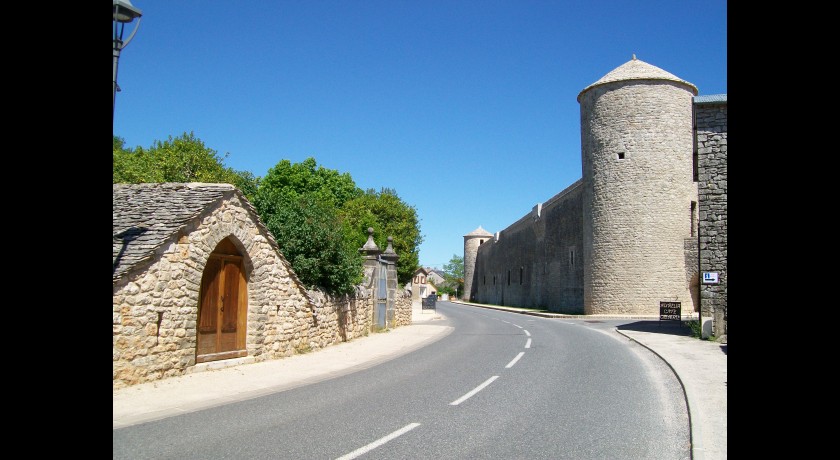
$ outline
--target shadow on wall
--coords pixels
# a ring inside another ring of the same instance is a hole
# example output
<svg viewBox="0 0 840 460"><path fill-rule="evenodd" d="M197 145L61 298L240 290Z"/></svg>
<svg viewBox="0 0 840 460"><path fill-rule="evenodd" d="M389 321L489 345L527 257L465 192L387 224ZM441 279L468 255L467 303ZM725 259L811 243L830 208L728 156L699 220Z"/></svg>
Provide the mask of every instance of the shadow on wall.
<svg viewBox="0 0 840 460"><path fill-rule="evenodd" d="M700 299L700 277L699 273L695 273L691 278L689 285L689 290L691 297L694 312L700 312L701 308Z"/></svg>
<svg viewBox="0 0 840 460"><path fill-rule="evenodd" d="M118 253L113 262L113 269L112 274L116 272L116 270L119 265L126 248L130 243L138 238L149 229L148 228L142 227L131 227L113 236L122 241L122 245Z"/></svg>

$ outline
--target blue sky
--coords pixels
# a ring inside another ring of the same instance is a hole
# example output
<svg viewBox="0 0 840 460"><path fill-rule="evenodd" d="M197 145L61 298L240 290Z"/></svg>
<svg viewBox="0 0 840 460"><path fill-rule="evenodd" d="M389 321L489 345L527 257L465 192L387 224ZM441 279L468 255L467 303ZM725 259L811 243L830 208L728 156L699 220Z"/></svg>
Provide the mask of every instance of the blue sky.
<svg viewBox="0 0 840 460"><path fill-rule="evenodd" d="M721 0L570 1L376 0L130 0L143 14L138 32L121 54L113 130L130 147L150 147L154 141L191 132L225 158L225 165L261 176L283 159L296 163L313 156L320 166L350 174L360 188L394 188L403 201L416 208L424 240L419 249L421 265L440 268L455 255L463 256L463 236L480 226L491 232L501 231L581 177L579 91L635 56L698 86L700 96L727 93L727 3Z"/></svg>

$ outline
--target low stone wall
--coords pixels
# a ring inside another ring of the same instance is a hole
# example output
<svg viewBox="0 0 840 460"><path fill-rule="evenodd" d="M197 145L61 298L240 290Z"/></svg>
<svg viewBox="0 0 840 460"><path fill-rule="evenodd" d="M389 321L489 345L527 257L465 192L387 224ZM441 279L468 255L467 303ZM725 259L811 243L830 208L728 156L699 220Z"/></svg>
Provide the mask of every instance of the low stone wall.
<svg viewBox="0 0 840 460"><path fill-rule="evenodd" d="M329 346L367 336L373 331L373 318L374 304L373 291L360 286L354 294L334 297L319 291L307 291L309 301L288 302L289 312L284 308L275 309L253 304L249 306L248 356L256 362L277 359L319 350ZM136 299L145 297L141 295L142 286L149 283L130 283L127 292L115 296L113 383L114 389L186 374L195 366L196 307L184 307L158 314L152 304L127 306ZM411 296L408 290L398 290L395 301L395 327L410 325L412 321ZM118 304L126 306L122 314L116 312ZM170 313L178 316L169 318ZM166 316L165 321L157 319Z"/></svg>

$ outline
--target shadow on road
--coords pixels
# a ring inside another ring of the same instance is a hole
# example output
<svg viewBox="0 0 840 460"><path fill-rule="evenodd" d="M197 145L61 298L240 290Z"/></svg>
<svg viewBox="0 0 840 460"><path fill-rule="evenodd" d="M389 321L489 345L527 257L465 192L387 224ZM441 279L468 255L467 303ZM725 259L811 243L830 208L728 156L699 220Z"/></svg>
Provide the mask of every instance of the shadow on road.
<svg viewBox="0 0 840 460"><path fill-rule="evenodd" d="M645 321L638 321L617 326L616 329L621 330L666 334L691 337L691 328L679 321L669 321L647 320Z"/></svg>

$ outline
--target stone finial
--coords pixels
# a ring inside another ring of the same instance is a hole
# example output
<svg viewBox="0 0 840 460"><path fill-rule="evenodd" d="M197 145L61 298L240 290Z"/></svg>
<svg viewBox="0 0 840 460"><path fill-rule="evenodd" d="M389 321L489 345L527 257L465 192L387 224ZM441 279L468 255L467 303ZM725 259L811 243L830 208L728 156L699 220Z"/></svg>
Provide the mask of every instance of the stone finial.
<svg viewBox="0 0 840 460"><path fill-rule="evenodd" d="M635 53L633 53L632 56L632 60L636 60L637 59Z"/></svg>
<svg viewBox="0 0 840 460"><path fill-rule="evenodd" d="M395 261L399 258L398 254L394 251L392 243L393 243L393 239L390 235L387 239L388 242L387 247L382 256L383 259L391 261Z"/></svg>
<svg viewBox="0 0 840 460"><path fill-rule="evenodd" d="M374 257L380 253L379 246L377 246L375 241L373 241L373 227L368 227L368 239L364 246L358 249L360 253L370 256L374 256Z"/></svg>

